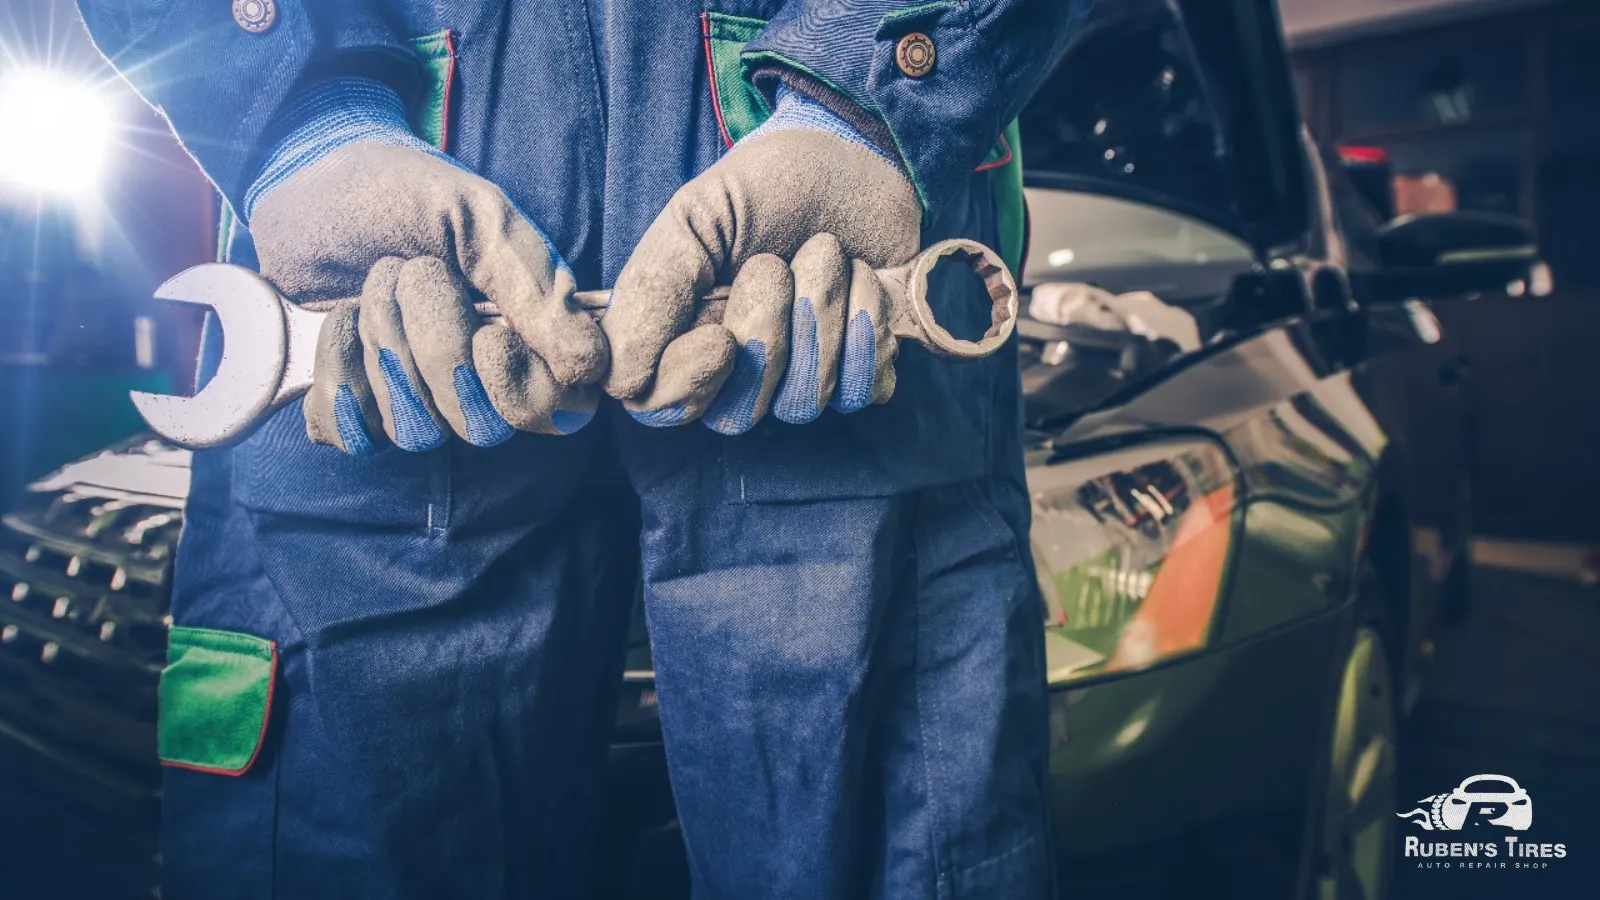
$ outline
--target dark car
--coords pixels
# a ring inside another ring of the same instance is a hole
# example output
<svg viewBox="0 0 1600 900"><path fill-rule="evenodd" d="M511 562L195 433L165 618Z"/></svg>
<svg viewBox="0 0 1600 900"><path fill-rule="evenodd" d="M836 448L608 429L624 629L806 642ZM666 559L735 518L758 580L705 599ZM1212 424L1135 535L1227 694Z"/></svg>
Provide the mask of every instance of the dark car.
<svg viewBox="0 0 1600 900"><path fill-rule="evenodd" d="M1101 4L1021 119L1032 233L1021 336L1037 568L1051 689L1052 788L1063 897L1382 896L1395 849L1397 727L1449 609L1464 600L1468 529L1464 369L1427 304L1501 289L1531 264L1527 228L1508 220L1445 216L1385 221L1301 129L1271 0L1122 0ZM116 812L149 835L158 798L153 735L154 681L162 659L167 574L186 485L186 455L152 442L132 442L42 481L5 523L0 554L0 637L0 761L72 806ZM647 638L636 622L615 735L600 862L601 896L686 897L687 879L660 742ZM128 859L151 859L153 844L123 841Z"/></svg>

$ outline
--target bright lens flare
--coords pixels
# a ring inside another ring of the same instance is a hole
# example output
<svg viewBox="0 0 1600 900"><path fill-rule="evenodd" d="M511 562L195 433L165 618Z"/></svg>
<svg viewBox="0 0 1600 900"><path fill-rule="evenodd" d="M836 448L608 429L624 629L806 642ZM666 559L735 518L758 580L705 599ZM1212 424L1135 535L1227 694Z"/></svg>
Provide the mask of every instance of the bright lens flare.
<svg viewBox="0 0 1600 900"><path fill-rule="evenodd" d="M43 70L18 69L0 72L0 122L5 123L4 135L0 137L0 180L42 193L79 194L93 189L97 183L113 138L115 123L111 106L91 87L64 76Z"/></svg>

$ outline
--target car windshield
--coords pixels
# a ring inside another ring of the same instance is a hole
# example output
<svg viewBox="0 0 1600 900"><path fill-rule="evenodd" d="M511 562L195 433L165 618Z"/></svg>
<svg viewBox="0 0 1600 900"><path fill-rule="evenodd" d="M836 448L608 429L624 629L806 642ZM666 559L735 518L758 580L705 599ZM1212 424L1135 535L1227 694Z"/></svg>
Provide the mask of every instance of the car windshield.
<svg viewBox="0 0 1600 900"><path fill-rule="evenodd" d="M1019 324L1026 408L1030 424L1053 422L1090 409L1123 389L1150 380L1185 355L1198 350L1217 335L1226 316L1234 279L1255 266L1254 253L1244 241L1212 225L1159 206L1081 192L1034 186L1026 189L1031 226L1024 278L1028 299L1023 320Z"/></svg>
<svg viewBox="0 0 1600 900"><path fill-rule="evenodd" d="M1074 280L1076 273L1091 272L1106 278L1104 270L1158 266L1205 266L1213 264L1236 270L1250 265L1253 259L1251 248L1239 238L1203 222L1154 206L1080 192L1034 187L1025 189L1031 222L1031 240L1024 270L1029 285L1047 281ZM1125 276L1137 281L1135 272Z"/></svg>
<svg viewBox="0 0 1600 900"><path fill-rule="evenodd" d="M1030 177L1067 190L1088 186L1097 192L1155 201L1220 224L1236 224L1235 198L1225 161L1226 147L1216 92L1209 85L1190 37L1170 0L1122 0L1094 5L1085 23L1019 117L1024 161Z"/></svg>
<svg viewBox="0 0 1600 900"><path fill-rule="evenodd" d="M1235 278L1256 264L1240 213L1239 194L1229 174L1226 115L1232 93L1217 90L1176 5L1168 0L1128 0L1095 5L1082 29L1019 117L1029 216L1029 246L1022 278L1029 294L1021 330L1024 386L1030 423L1055 422L1099 405L1112 395L1148 380L1218 335Z"/></svg>

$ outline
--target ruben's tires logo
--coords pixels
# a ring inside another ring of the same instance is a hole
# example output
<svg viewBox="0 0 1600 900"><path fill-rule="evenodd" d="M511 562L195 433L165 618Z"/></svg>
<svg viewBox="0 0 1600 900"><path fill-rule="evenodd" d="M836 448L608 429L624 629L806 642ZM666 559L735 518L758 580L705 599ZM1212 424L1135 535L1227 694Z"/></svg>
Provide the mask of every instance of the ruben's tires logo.
<svg viewBox="0 0 1600 900"><path fill-rule="evenodd" d="M1547 860L1567 857L1566 844L1537 842L1506 832L1524 832L1532 827L1534 805L1528 792L1511 777L1484 773L1466 779L1451 791L1422 797L1415 809L1396 815L1421 829L1432 832L1454 832L1473 840L1435 840L1408 833L1404 838L1404 857L1419 857L1417 868L1528 869L1549 867Z"/></svg>
<svg viewBox="0 0 1600 900"><path fill-rule="evenodd" d="M1487 825L1493 825L1520 831L1526 830L1532 825L1532 801L1526 790L1510 777L1488 774L1467 778L1451 792L1432 795L1421 799L1416 809L1398 815L1427 830L1460 831Z"/></svg>

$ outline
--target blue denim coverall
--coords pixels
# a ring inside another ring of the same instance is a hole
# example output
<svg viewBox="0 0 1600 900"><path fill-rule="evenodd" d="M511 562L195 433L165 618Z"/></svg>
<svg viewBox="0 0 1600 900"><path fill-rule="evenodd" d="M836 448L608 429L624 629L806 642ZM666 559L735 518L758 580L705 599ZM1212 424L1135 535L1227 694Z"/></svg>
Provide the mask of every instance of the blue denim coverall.
<svg viewBox="0 0 1600 900"><path fill-rule="evenodd" d="M235 449L197 453L173 596L175 626L272 641L259 734L222 764L166 761L165 898L576 897L589 854L628 607L641 566L670 770L699 898L1039 898L1050 890L1042 633L1027 543L1028 507L1020 453L1020 395L1014 347L978 364L936 360L909 344L900 352L898 390L890 404L797 427L770 420L734 439L697 426L646 429L615 408L569 438L524 434L496 447L352 456L308 443L298 403ZM583 288L609 287L644 229L678 187L718 159L741 116L764 111L748 79L780 71L826 86L891 135L928 209L924 241L966 235L1000 247L1007 169L983 165L997 137L1047 70L1088 3L1062 0L434 0L277 0L274 26L254 34L236 25L227 0L80 0L96 43L168 120L234 209L258 170L275 114L307 83L351 73L382 79L434 118L451 154L502 188L556 244ZM974 285L952 279L933 295L937 314L958 333L981 333L989 305ZM909 32L927 33L937 49L936 73L913 81L895 68L894 47ZM163 712L163 733L211 702L237 726L243 703L222 682ZM233 261L251 261L243 224L231 223Z"/></svg>

